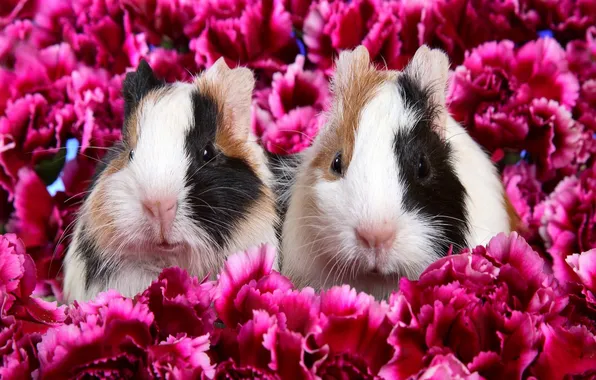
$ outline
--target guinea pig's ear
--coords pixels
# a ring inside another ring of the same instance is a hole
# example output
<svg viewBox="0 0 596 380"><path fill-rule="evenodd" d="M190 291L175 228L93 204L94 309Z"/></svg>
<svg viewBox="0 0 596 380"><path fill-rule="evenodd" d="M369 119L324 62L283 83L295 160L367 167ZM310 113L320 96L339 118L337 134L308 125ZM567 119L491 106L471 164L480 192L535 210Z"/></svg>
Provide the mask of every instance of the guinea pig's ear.
<svg viewBox="0 0 596 380"><path fill-rule="evenodd" d="M411 61L404 70L404 74L413 76L423 89L427 89L432 102L437 109L438 113L435 124L438 128L437 132L443 138L446 130L447 114L446 97L447 85L449 74L449 60L447 55L440 49L431 49L426 45L422 45L416 52Z"/></svg>
<svg viewBox="0 0 596 380"><path fill-rule="evenodd" d="M334 93L335 92L340 92L346 89L352 84L357 73L364 72L370 69L370 57L369 52L364 45L360 45L353 50L345 50L341 51L336 61L336 65L332 83Z"/></svg>
<svg viewBox="0 0 596 380"><path fill-rule="evenodd" d="M252 95L255 84L255 78L252 70L245 67L237 67L230 70L223 57L220 57L205 73L205 78L210 82L212 86L219 88L218 95L220 95L226 107L226 112L232 112L234 121L234 129L244 137L249 134L251 122L251 113Z"/></svg>
<svg viewBox="0 0 596 380"><path fill-rule="evenodd" d="M145 59L141 59L136 71L128 72L123 82L122 91L125 103L124 107L125 119L129 117L131 113L144 96L146 96L148 92L163 85L164 83L156 77L152 69Z"/></svg>

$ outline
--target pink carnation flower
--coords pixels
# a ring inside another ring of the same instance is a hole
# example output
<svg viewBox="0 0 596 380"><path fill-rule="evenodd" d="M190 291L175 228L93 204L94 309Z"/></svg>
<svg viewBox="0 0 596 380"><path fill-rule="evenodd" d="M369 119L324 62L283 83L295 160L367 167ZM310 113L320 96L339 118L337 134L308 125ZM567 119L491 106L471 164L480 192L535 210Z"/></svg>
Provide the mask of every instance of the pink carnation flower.
<svg viewBox="0 0 596 380"><path fill-rule="evenodd" d="M40 364L38 375L42 378L49 378L79 376L108 376L125 377L143 373L146 366L146 350L155 341L151 329L154 319L147 306L141 303L134 303L129 299L114 297L94 313L79 317L76 323L63 325L49 330L43 337L41 342L37 346Z"/></svg>
<svg viewBox="0 0 596 380"><path fill-rule="evenodd" d="M2 313L11 313L26 323L27 332L43 332L50 326L59 324L65 320L64 312L65 306L58 307L56 302L47 302L37 298L31 297L36 285L36 268L31 256L27 254L21 241L13 234L0 235L0 301L2 305Z"/></svg>
<svg viewBox="0 0 596 380"><path fill-rule="evenodd" d="M263 69L270 72L280 71L294 58L298 50L292 35L292 21L281 0L267 0L263 1L249 0L236 1L224 0L210 0L205 2L195 3L196 18L194 24L192 34L199 35L190 41L190 48L195 54L195 61L199 67L209 67L218 59L223 56L230 67L234 67L239 64L248 66L254 69Z"/></svg>
<svg viewBox="0 0 596 380"><path fill-rule="evenodd" d="M543 180L552 178L556 170L568 168L574 161L580 146L582 126L574 121L570 113L555 101L542 98L532 100L529 109L529 115L530 131L525 142L521 145L527 149L538 168L538 177Z"/></svg>
<svg viewBox="0 0 596 380"><path fill-rule="evenodd" d="M565 258L571 254L587 251L596 247L596 235L595 231L596 221L596 210L594 206L596 202L596 165L592 165L578 176L567 177L561 181L547 199L536 207L536 216L541 223L540 233L544 240L549 253L553 257L555 273L565 267Z"/></svg>
<svg viewBox="0 0 596 380"><path fill-rule="evenodd" d="M295 63L289 65L285 74L278 73L274 74L271 88L260 90L255 94L252 123L253 132L260 138L265 148L273 153L288 154L296 153L309 146L323 122L322 112L326 109L329 98L328 82L321 71L304 71L304 56L298 55Z"/></svg>
<svg viewBox="0 0 596 380"><path fill-rule="evenodd" d="M233 255L228 258L219 278L215 306L218 316L226 326L233 329L238 325L252 319L252 310L257 309L263 309L273 314L280 310L277 302L284 292L294 288L290 281L276 272L272 272L273 261L275 257L275 248L268 245L258 246L243 252Z"/></svg>
<svg viewBox="0 0 596 380"><path fill-rule="evenodd" d="M592 79L596 78L596 68L593 62L596 57L596 26L593 26L586 31L585 39L580 39L572 41L566 46L567 59L569 63L569 67L572 72L576 73L580 80Z"/></svg>
<svg viewBox="0 0 596 380"><path fill-rule="evenodd" d="M381 64L386 64L390 68L398 68L397 65L400 51L400 42L397 35L399 25L395 15L388 4L383 4L378 0L358 0L347 2L320 0L313 3L309 12L304 21L304 41L308 49L308 58L329 75L333 69L333 61L342 49L352 49L363 43L369 51L372 59Z"/></svg>
<svg viewBox="0 0 596 380"><path fill-rule="evenodd" d="M433 358L427 369L423 370L416 378L417 380L446 379L471 380L479 380L483 378L475 372L472 374L469 369L452 354L448 354L446 355L438 355Z"/></svg>
<svg viewBox="0 0 596 380"><path fill-rule="evenodd" d="M139 297L139 301L147 304L150 310L154 314L159 336L163 339L181 334L185 334L190 337L195 337L213 333L213 324L215 320L215 314L211 306L214 288L214 283L206 280L199 282L196 277L190 277L187 272L179 268L168 268L163 270L158 279L151 284Z"/></svg>
<svg viewBox="0 0 596 380"><path fill-rule="evenodd" d="M559 41L566 42L572 40L581 38L585 35L585 31L596 24L596 6L592 0L572 0L548 1L542 1L524 0L520 1L521 9L532 10L537 13L542 21L539 27L551 29Z"/></svg>
<svg viewBox="0 0 596 380"><path fill-rule="evenodd" d="M154 45L159 45L165 40L170 41L176 46L188 45L188 40L184 33L184 26L189 23L194 17L194 10L191 2L180 0L154 0L150 1L134 0L121 0L121 6L127 14L135 32L141 32L146 34L149 42Z"/></svg>
<svg viewBox="0 0 596 380"><path fill-rule="evenodd" d="M296 30L302 30L303 28L304 19L307 15L313 0L283 0L285 8L291 16L292 21L293 25Z"/></svg>
<svg viewBox="0 0 596 380"><path fill-rule="evenodd" d="M553 278L544 272L545 263L535 251L515 232L508 236L501 234L493 238L486 247L477 247L474 251L446 257L430 265L417 281L401 280L400 289L405 297L394 296L391 301L399 317L390 341L399 354L383 369L404 376L415 374L424 368L434 356L454 353L461 362L465 364L471 373L476 372L482 376L501 377L505 375L519 377L531 366L539 351L541 339L536 331L542 323L554 322L567 303Z"/></svg>
<svg viewBox="0 0 596 380"><path fill-rule="evenodd" d="M30 377L32 371L36 369L38 364L34 348L41 338L39 333L33 333L25 331L24 322L17 320L12 316L2 316L0 319L0 377L4 379L21 379Z"/></svg>
<svg viewBox="0 0 596 380"><path fill-rule="evenodd" d="M214 373L214 365L210 363L210 358L206 352L209 348L209 336L205 335L200 337L192 338L187 337L177 338L171 336L159 344L148 348L149 373L154 377L159 378L177 378L181 379L192 378L198 378L204 375L208 378L212 378Z"/></svg>

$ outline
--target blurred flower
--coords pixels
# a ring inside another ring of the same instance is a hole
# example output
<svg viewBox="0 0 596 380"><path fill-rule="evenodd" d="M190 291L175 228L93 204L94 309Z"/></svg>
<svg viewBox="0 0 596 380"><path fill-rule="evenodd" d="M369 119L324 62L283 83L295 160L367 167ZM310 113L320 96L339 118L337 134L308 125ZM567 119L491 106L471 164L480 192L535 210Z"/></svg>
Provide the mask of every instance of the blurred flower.
<svg viewBox="0 0 596 380"><path fill-rule="evenodd" d="M322 112L326 109L327 103L330 98L327 81L321 71L304 71L304 56L298 55L295 63L289 65L286 74L274 73L272 87L256 91L253 107L253 114L252 125L253 131L261 140L266 149L273 153L284 154L290 154L298 152L309 146L323 122Z"/></svg>
<svg viewBox="0 0 596 380"><path fill-rule="evenodd" d="M566 52L570 70L575 73L576 73L581 82L588 79L596 79L596 65L594 65L594 61L596 58L596 26L593 26L586 31L585 39L580 39L572 41L566 46Z"/></svg>
<svg viewBox="0 0 596 380"><path fill-rule="evenodd" d="M223 0L210 0L206 2L195 3L196 19L192 21L196 26L198 36L190 41L190 48L195 54L195 61L199 67L209 67L218 59L223 56L229 66L246 65L253 69L261 69L272 72L281 70L294 58L298 51L297 46L292 36L292 21L281 0L266 0L262 1L250 0L235 1Z"/></svg>
<svg viewBox="0 0 596 380"><path fill-rule="evenodd" d="M291 16L292 21L293 25L296 30L302 30L303 28L304 19L308 13L313 0L283 0L284 6L285 8Z"/></svg>
<svg viewBox="0 0 596 380"><path fill-rule="evenodd" d="M308 14L304 20L304 41L308 49L308 58L327 74L331 74L334 60L342 49L352 49L361 44L369 50L371 59L380 64L386 64L390 68L397 68L396 64L400 51L400 42L397 35L399 26L398 20L388 4L383 4L378 0L358 0L347 2L320 0L312 4Z"/></svg>
<svg viewBox="0 0 596 380"><path fill-rule="evenodd" d="M191 338L213 333L213 324L216 315L211 307L213 297L214 283L206 280L199 282L196 277L190 277L186 271L179 268L165 268L157 279L142 294L139 298L139 302L146 303L155 317L159 335L163 340L169 336L177 336L183 333Z"/></svg>
<svg viewBox="0 0 596 380"><path fill-rule="evenodd" d="M34 348L41 338L40 334L36 332L25 331L23 322L14 318L13 316L0 316L0 377L3 379L19 379L28 378L33 370L37 369L38 363Z"/></svg>

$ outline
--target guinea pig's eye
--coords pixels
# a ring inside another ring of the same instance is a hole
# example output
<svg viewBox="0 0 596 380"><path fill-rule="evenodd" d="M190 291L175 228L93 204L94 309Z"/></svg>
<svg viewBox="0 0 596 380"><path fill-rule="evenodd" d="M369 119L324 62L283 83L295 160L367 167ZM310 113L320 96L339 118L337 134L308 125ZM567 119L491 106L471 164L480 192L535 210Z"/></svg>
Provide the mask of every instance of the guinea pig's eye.
<svg viewBox="0 0 596 380"><path fill-rule="evenodd" d="M417 170L417 174L419 179L421 179L425 178L429 175L430 171L430 166L427 157L423 154L421 154L419 158Z"/></svg>
<svg viewBox="0 0 596 380"><path fill-rule="evenodd" d="M341 152L338 152L335 156L333 160L331 165L331 169L335 174L340 175L342 174L342 159Z"/></svg>
<svg viewBox="0 0 596 380"><path fill-rule="evenodd" d="M134 150L130 150L129 155L129 160L132 160L134 156Z"/></svg>
<svg viewBox="0 0 596 380"><path fill-rule="evenodd" d="M207 162L211 160L215 157L215 149L214 147L210 142L204 149L202 153L202 157L203 161Z"/></svg>

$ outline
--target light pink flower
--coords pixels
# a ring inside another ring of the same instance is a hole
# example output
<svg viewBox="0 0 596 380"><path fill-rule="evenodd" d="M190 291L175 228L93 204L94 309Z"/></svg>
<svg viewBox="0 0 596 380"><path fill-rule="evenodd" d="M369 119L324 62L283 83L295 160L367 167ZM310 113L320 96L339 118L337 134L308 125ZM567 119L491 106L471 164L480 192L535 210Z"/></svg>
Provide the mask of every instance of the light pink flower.
<svg viewBox="0 0 596 380"><path fill-rule="evenodd" d="M426 369L415 378L419 380L443 379L472 380L479 380L483 378L476 372L470 374L470 370L452 354L448 354L446 355L438 355L433 358L427 369Z"/></svg>
<svg viewBox="0 0 596 380"><path fill-rule="evenodd" d="M171 336L159 344L148 348L149 372L153 377L164 378L197 378L204 374L208 378L212 378L214 371L214 366L206 352L209 348L209 335L206 335L194 338L185 337L177 338Z"/></svg>
<svg viewBox="0 0 596 380"><path fill-rule="evenodd" d="M309 146L323 122L322 112L326 109L330 97L326 78L321 71L304 71L304 56L298 55L294 64L289 65L285 74L274 73L271 89L267 88L259 91L255 94L252 123L253 132L260 138L265 148L271 152L281 154L290 154L298 152Z"/></svg>

